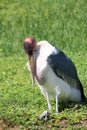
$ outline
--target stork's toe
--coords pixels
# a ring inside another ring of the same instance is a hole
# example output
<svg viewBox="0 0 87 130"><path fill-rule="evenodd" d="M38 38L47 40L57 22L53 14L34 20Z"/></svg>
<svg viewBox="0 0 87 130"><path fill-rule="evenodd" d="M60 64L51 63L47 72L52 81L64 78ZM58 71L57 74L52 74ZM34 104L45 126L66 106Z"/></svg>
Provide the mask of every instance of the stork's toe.
<svg viewBox="0 0 87 130"><path fill-rule="evenodd" d="M41 121L42 118L45 122L46 121L48 120L51 113L52 112L45 111L38 117Z"/></svg>

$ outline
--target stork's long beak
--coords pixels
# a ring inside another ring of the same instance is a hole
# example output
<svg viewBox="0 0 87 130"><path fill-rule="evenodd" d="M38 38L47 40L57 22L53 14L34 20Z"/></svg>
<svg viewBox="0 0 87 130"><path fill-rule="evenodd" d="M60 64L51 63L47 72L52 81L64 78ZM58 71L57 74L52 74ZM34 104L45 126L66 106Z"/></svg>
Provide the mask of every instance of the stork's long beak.
<svg viewBox="0 0 87 130"><path fill-rule="evenodd" d="M30 72L32 81L32 85L33 87L35 83L35 79L36 67L36 61L34 56L30 56L28 55L30 67Z"/></svg>

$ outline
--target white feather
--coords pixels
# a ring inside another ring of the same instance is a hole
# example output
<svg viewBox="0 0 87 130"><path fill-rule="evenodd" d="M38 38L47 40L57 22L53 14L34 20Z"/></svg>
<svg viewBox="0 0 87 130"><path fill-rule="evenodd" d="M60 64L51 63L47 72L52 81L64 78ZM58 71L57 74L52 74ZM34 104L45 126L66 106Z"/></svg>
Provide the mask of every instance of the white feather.
<svg viewBox="0 0 87 130"><path fill-rule="evenodd" d="M37 51L36 68L36 78L38 82L38 84L43 94L47 99L48 107L50 111L51 109L50 99L51 97L55 98L56 102L56 112L58 112L58 102L65 101L75 101L77 102L81 100L81 95L80 91L76 88L71 86L64 81L56 75L47 62L47 57L54 51L56 51L54 46L50 45L49 42L45 41L41 41L37 43L37 49L38 53ZM28 68L29 70L29 67Z"/></svg>

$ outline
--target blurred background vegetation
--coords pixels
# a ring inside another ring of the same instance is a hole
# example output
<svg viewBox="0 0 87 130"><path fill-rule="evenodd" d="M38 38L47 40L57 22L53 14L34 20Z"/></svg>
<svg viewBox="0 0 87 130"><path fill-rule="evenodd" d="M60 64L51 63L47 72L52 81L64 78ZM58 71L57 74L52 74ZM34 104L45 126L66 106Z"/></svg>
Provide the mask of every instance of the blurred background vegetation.
<svg viewBox="0 0 87 130"><path fill-rule="evenodd" d="M32 88L31 83L30 77L25 65L27 60L26 55L24 51L23 44L24 39L28 36L32 36L36 38L37 41L43 40L47 40L52 43L57 47L63 50L72 60L77 68L78 74L83 85L85 92L86 97L87 95L87 1L85 0L0 0L0 118L2 119L9 120L12 124L16 124L20 125L34 129L38 129L43 127L43 129L47 129L49 124L52 125L49 127L54 129L63 127L59 125L59 120L58 118L62 119L63 117L67 119L69 125L79 122L81 120L87 119L87 106L85 105L78 104L77 107L74 104L73 107L70 103L69 110L65 105L65 109L59 114L52 117L54 121L51 120L48 124L44 124L40 122L38 127L36 120L36 116L42 112L47 106L45 100L40 91L38 87ZM73 112L75 107L78 108ZM60 108L62 108L62 104Z"/></svg>

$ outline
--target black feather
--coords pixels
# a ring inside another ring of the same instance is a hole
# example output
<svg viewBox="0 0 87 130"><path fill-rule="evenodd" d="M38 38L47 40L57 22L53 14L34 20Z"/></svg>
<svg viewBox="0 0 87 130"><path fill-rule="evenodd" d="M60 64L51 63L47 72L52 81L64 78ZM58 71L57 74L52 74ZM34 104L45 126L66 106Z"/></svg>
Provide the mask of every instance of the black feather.
<svg viewBox="0 0 87 130"><path fill-rule="evenodd" d="M80 81L79 80L77 73L76 68L72 61L60 50L56 48L55 47L56 51L54 52L48 57L47 61L49 65L50 65L52 69L58 77L59 77L70 85L70 86L75 87L78 89L80 89L81 93L81 96L83 100L85 98L83 88Z"/></svg>

